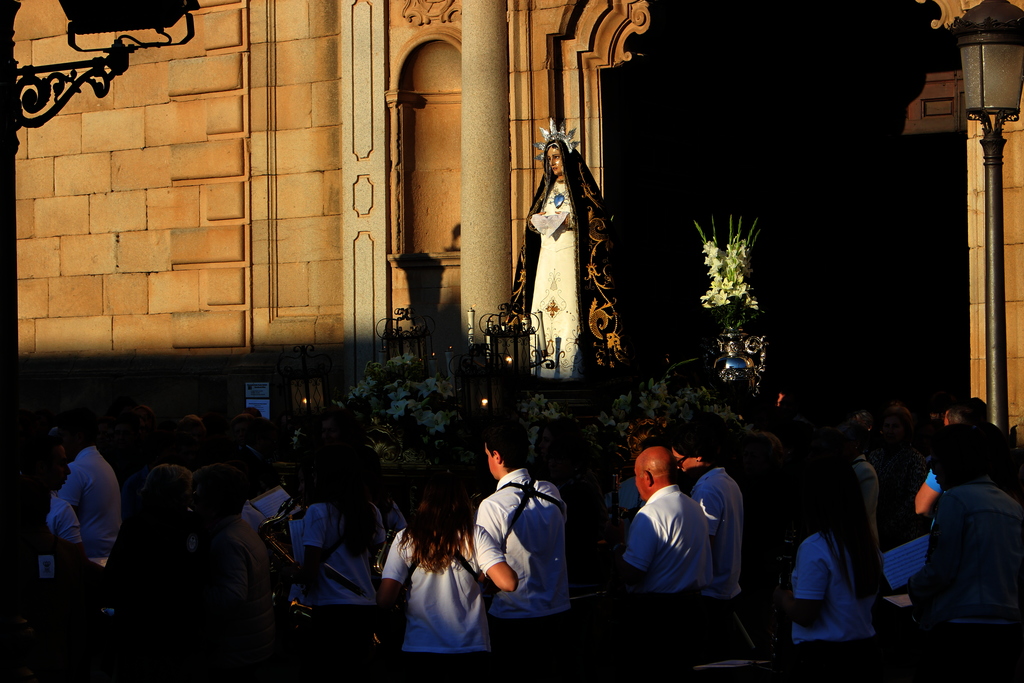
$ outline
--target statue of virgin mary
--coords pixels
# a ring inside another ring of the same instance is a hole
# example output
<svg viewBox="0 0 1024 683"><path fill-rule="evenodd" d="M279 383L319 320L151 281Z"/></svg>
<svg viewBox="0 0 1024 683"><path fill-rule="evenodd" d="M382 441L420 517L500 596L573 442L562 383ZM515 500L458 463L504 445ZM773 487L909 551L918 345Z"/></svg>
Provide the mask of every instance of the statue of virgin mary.
<svg viewBox="0 0 1024 683"><path fill-rule="evenodd" d="M610 267L611 240L603 199L591 173L576 148L579 143L572 141L575 131L565 132L564 124L559 130L551 120L551 132L542 129L545 141L534 145L543 152L536 158L544 163L544 177L534 199L514 281L513 306L522 312L532 314L537 328L535 352L545 360L540 367L540 377L565 380L598 377L606 371L624 369L630 365L630 354L616 306L615 286Z"/></svg>

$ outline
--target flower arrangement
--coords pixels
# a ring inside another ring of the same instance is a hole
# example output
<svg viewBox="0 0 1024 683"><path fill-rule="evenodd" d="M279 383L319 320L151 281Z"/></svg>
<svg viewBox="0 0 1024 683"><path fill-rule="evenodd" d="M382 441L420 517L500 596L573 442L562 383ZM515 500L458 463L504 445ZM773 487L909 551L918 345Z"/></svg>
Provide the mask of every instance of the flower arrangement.
<svg viewBox="0 0 1024 683"><path fill-rule="evenodd" d="M400 460L406 463L473 463L475 454L465 447L472 440L465 424L459 421L454 386L450 380L441 376L425 377L422 360L405 355L383 363L368 363L363 379L342 399L334 402L351 410L366 427L382 460ZM627 462L646 437L660 434L674 422L691 420L696 410L718 414L734 432L743 429L731 407L711 388L684 386L673 373L675 365L661 379L644 381L635 389L613 400L609 409L583 426L582 430L598 458L611 462ZM530 443L530 462L536 458L535 450L544 424L562 418L576 419L567 405L548 399L542 394L529 394L515 405L519 420L527 431ZM298 431L293 438L297 444L305 435Z"/></svg>
<svg viewBox="0 0 1024 683"><path fill-rule="evenodd" d="M387 432L396 438L403 450L426 450L429 459L439 462L442 454L458 460L471 461L471 455L455 443L458 437L453 428L458 414L455 399L455 390L451 380L440 375L425 377L422 361L409 354L390 359L384 364L373 362L367 364L363 379L351 389L344 400L334 402L349 408L371 430L376 426L388 427Z"/></svg>
<svg viewBox="0 0 1024 683"><path fill-rule="evenodd" d="M711 282L709 290L701 298L703 307L710 309L716 321L725 328L736 329L760 315L758 303L746 278L751 274L750 258L753 247L760 232L757 228L757 219L745 233L741 218L734 224L731 215L729 221L728 239L724 249L718 247L716 229L713 219L709 238L698 223L693 221L703 244L703 251Z"/></svg>
<svg viewBox="0 0 1024 683"><path fill-rule="evenodd" d="M714 393L705 387L673 386L670 374L658 380L652 379L639 385L636 395L632 391L620 396L613 401L610 412L602 411L597 418L600 426L593 430L598 443L623 445L631 452L636 453L645 438L662 433L671 423L691 421L695 411L714 413L719 416L733 429L742 429L738 417L726 403Z"/></svg>

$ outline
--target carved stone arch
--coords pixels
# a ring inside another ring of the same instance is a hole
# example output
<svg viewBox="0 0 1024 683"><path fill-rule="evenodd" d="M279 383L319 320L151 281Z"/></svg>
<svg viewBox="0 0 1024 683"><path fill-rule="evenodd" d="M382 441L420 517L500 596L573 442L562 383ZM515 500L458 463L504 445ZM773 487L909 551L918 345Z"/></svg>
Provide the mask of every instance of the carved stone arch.
<svg viewBox="0 0 1024 683"><path fill-rule="evenodd" d="M599 3L589 3L580 18L579 25L573 47L589 68L598 69L618 66L632 58L632 54L625 49L625 41L631 35L644 33L649 29L651 19L648 0L632 0L627 2Z"/></svg>
<svg viewBox="0 0 1024 683"><path fill-rule="evenodd" d="M599 183L603 181L602 124L600 70L618 66L631 59L633 55L626 50L625 43L629 36L646 32L651 22L649 0L600 0L588 2L569 28L571 32L561 44L561 61L563 66L564 118L578 128L577 138L582 141L582 152Z"/></svg>
<svg viewBox="0 0 1024 683"><path fill-rule="evenodd" d="M399 80L409 57L420 47L428 42L442 41L450 44L462 54L462 42L460 30L439 27L428 32L420 33L403 44L397 52L397 62L398 68L391 69L389 91L399 88Z"/></svg>

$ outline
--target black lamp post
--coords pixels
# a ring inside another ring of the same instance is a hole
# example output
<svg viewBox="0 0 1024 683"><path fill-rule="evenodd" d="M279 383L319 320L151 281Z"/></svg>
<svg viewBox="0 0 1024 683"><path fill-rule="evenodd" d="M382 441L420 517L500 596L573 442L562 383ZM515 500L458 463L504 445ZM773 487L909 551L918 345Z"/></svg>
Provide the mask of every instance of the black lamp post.
<svg viewBox="0 0 1024 683"><path fill-rule="evenodd" d="M1008 434L1008 405L1004 262L1002 156L1005 140L1002 135L1003 123L1019 119L1024 63L1024 11L1005 0L985 0L955 20L950 27L961 51L965 84L967 117L982 124L985 175L986 261L986 396L990 421Z"/></svg>
<svg viewBox="0 0 1024 683"><path fill-rule="evenodd" d="M0 193L0 231L8 247L1 250L0 272L7 273L0 299L0 318L3 391L0 395L0 411L14 428L18 407L18 337L16 191L15 157L19 144L16 132L23 127L40 127L57 114L86 83L99 98L108 94L112 79L128 69L128 55L139 48L181 44L194 37L194 23L189 11L199 9L198 0L61 0L61 5L71 21L68 31L69 44L79 51L104 52L102 57L61 64L19 67L14 57L14 25L21 3L17 0L0 0ZM33 674L22 665L30 632L17 610L19 562L19 474L16 448L4 448L0 454L0 545L10 553L0 567L0 680L35 681ZM117 35L110 47L88 51L78 47L75 36L90 33L118 33L137 30L155 30L162 40L148 43L127 35ZM176 43L166 31L185 16L187 34Z"/></svg>

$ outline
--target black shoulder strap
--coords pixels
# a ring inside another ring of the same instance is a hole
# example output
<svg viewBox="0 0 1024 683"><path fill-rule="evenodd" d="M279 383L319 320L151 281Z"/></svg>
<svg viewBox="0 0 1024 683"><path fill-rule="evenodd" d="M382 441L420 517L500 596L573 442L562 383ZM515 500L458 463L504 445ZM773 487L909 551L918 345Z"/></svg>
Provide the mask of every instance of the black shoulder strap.
<svg viewBox="0 0 1024 683"><path fill-rule="evenodd" d="M461 565L471 576L476 577L477 573L476 571L464 556L460 553L456 551L455 557Z"/></svg>
<svg viewBox="0 0 1024 683"><path fill-rule="evenodd" d="M511 519L502 542L502 547L503 553L506 549L507 541L514 525L523 512L531 497L536 497L552 503L556 505L564 512L564 502L552 496L543 493L536 490L533 479L531 479L526 485L518 482L510 482L501 487L503 489L507 487L519 488L525 492Z"/></svg>
<svg viewBox="0 0 1024 683"><path fill-rule="evenodd" d="M408 591L411 585L413 573L414 573L419 564L418 560L414 560L409 567L409 573L403 585L404 589Z"/></svg>
<svg viewBox="0 0 1024 683"><path fill-rule="evenodd" d="M338 540L328 548L322 556L321 561L326 562L342 544L344 541L344 534L339 534ZM331 509L338 509L335 505L331 503ZM337 531L337 524L336 529Z"/></svg>
<svg viewBox="0 0 1024 683"><path fill-rule="evenodd" d="M466 571L475 578L477 574L475 570L465 557L460 553L456 551L455 557ZM418 566L418 561L414 560L409 566L409 573L406 580L403 585L404 589L408 591L411 585L413 574Z"/></svg>

